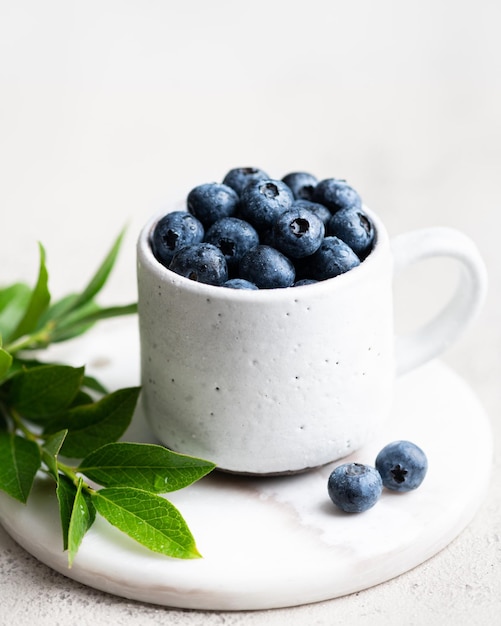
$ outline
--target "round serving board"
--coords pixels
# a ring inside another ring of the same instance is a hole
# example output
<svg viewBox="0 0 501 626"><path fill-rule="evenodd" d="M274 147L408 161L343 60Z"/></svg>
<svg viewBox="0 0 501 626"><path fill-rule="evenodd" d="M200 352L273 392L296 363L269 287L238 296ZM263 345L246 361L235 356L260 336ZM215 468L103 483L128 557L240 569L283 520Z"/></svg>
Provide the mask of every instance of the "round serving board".
<svg viewBox="0 0 501 626"><path fill-rule="evenodd" d="M185 517L195 537L203 559L184 561L153 554L98 517L83 541L72 568L68 569L67 554L63 552L57 503L52 485L39 478L26 506L0 492L0 521L12 537L32 555L61 573L84 584L122 597L180 608L216 610L248 610L291 606L334 598L378 584L415 567L445 547L469 523L486 494L492 461L492 442L489 421L477 399L465 382L440 362L433 362L398 380L392 417L378 439L345 460L373 464L378 450L395 439L409 439L423 448L429 459L429 471L420 489L403 495L384 491L380 501L364 514L345 514L335 509L327 495L327 478L337 463L295 476L268 478L241 477L215 472L187 489L168 495ZM137 329L132 323L112 325L72 344L71 353L61 354L67 362L90 364L88 370L115 388L139 383ZM139 411L125 440L153 441Z"/></svg>

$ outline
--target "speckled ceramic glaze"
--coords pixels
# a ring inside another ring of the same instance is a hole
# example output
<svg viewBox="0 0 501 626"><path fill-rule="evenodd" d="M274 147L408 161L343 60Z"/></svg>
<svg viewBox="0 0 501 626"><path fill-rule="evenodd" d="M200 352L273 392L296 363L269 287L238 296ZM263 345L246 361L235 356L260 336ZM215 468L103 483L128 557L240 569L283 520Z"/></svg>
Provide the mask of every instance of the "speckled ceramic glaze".
<svg viewBox="0 0 501 626"><path fill-rule="evenodd" d="M479 308L485 289L485 269L471 241L459 233L446 229L434 229L401 235L392 245L380 220L369 211L377 229L377 242L370 256L358 267L333 279L298 288L253 291L229 289L200 284L173 273L155 261L148 241L158 216L145 225L138 242L138 294L141 350L142 404L153 433L167 448L212 460L222 469L238 473L269 474L303 471L341 458L369 442L390 414L396 370L405 371L431 358L449 344ZM458 258L466 269L463 281L448 309L423 330L399 344L395 363L392 288L394 267L400 269L423 257L446 254Z"/></svg>

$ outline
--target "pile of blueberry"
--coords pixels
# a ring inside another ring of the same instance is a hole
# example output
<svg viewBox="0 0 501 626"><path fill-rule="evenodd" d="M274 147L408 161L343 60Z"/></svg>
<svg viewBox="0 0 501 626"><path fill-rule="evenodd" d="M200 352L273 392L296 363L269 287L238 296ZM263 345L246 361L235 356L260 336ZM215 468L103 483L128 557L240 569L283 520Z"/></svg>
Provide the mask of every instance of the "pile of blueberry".
<svg viewBox="0 0 501 626"><path fill-rule="evenodd" d="M311 174L304 172L289 173L280 180L270 178L262 169L248 167L231 169L220 183L201 184L190 191L187 198L187 209L166 214L157 223L152 233L151 246L156 259L167 268L185 277L202 283L239 289L270 289L304 285L337 276L359 265L371 251L375 235L373 223L363 209L360 195L344 180L332 178L319 181Z"/></svg>
<svg viewBox="0 0 501 626"><path fill-rule="evenodd" d="M338 466L330 475L328 481L328 493L333 503L345 512L363 512L374 506L381 496L383 487L398 492L405 492L413 490L420 486L426 475L428 463L425 453L415 444L404 440L392 442L383 448L376 457L375 467L359 463L348 463Z"/></svg>

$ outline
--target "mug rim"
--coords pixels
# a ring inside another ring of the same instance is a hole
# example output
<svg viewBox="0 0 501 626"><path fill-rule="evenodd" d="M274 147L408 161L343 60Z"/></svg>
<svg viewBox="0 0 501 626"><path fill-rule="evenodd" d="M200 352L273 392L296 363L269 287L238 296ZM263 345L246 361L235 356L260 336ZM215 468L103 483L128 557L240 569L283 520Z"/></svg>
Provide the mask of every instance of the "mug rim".
<svg viewBox="0 0 501 626"><path fill-rule="evenodd" d="M363 209L371 219L375 228L375 238L372 250L366 258L355 268L336 276L310 284L304 285L278 288L253 290L243 289L234 289L193 281L172 271L157 260L153 253L151 245L151 234L156 224L164 215L177 210L186 210L174 204L170 210L164 210L153 215L142 228L137 241L138 262L147 264L150 271L154 273L160 281L166 282L185 291L212 299L218 299L227 301L260 302L268 300L282 299L292 294L296 296L307 293L311 295L320 295L324 292L329 292L333 289L342 287L357 280L366 274L369 269L375 265L389 247L389 237L386 229L380 217L366 206L362 205Z"/></svg>

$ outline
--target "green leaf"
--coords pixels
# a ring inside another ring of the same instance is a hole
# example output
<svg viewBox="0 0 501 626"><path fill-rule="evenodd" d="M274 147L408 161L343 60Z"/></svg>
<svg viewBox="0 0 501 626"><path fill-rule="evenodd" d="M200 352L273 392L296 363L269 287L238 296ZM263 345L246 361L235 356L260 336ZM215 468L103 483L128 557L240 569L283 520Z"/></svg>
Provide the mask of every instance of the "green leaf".
<svg viewBox="0 0 501 626"><path fill-rule="evenodd" d="M58 326L53 335L52 341L55 343L71 339L87 332L96 322L111 318L115 318L121 316L129 315L137 313L137 304L133 303L127 305L117 306L106 308L99 308L88 314L74 319L72 323L65 323L64 325Z"/></svg>
<svg viewBox="0 0 501 626"><path fill-rule="evenodd" d="M40 450L36 443L14 434L0 431L0 488L14 498L26 504L36 474L41 464Z"/></svg>
<svg viewBox="0 0 501 626"><path fill-rule="evenodd" d="M73 311L90 302L101 290L105 284L114 265L123 239L125 232L125 228L118 236L107 255L81 294L79 294L69 306L66 312Z"/></svg>
<svg viewBox="0 0 501 626"><path fill-rule="evenodd" d="M96 378L86 375L83 380L82 386L92 391L95 391L101 394L107 394L108 390Z"/></svg>
<svg viewBox="0 0 501 626"><path fill-rule="evenodd" d="M16 283L0 290L0 331L5 341L10 338L14 330L18 325L28 305L31 295L31 288L27 285L23 283Z"/></svg>
<svg viewBox="0 0 501 626"><path fill-rule="evenodd" d="M4 378L10 370L13 360L12 356L5 350L0 346L0 380Z"/></svg>
<svg viewBox="0 0 501 626"><path fill-rule="evenodd" d="M173 452L159 445L121 442L108 444L96 450L86 457L78 467L78 471L100 485L107 487L121 486L125 485L154 493L166 493L181 489L200 479L215 468L215 464L207 461Z"/></svg>
<svg viewBox="0 0 501 626"><path fill-rule="evenodd" d="M83 405L70 409L65 417L57 422L58 430L65 428L69 430L61 451L66 457L77 458L83 458L98 447L118 440L123 434L129 425L135 409L140 389L133 387L118 390L89 405ZM52 428L57 424L53 423Z"/></svg>
<svg viewBox="0 0 501 626"><path fill-rule="evenodd" d="M77 368L65 365L54 365L48 364L21 371L11 378L8 401L23 417L35 421L43 421L66 409L74 399L80 387L83 377L84 367Z"/></svg>
<svg viewBox="0 0 501 626"><path fill-rule="evenodd" d="M92 524L95 517L95 510L93 504L89 503L82 490L83 482L81 477L78 482L77 492L76 493L70 518L68 532L68 564L71 569L75 557L85 534Z"/></svg>
<svg viewBox="0 0 501 626"><path fill-rule="evenodd" d="M69 561L71 557L70 567L78 547L78 520L87 531L95 521L96 511L90 497L86 492L82 490L83 484L80 478L79 484L80 490L80 496L77 502L78 490L74 483L65 475L61 474L58 481L56 492L58 501L63 539L63 549L66 550L70 549ZM87 509L87 515L84 508L84 516L79 516L75 512L82 498Z"/></svg>
<svg viewBox="0 0 501 626"><path fill-rule="evenodd" d="M160 496L134 488L116 487L93 492L92 496L96 510L114 526L141 544L153 551L177 558L197 558L201 556L196 547L194 539L183 517L174 505Z"/></svg>
<svg viewBox="0 0 501 626"><path fill-rule="evenodd" d="M42 459L50 473L57 482L59 479L57 464L57 458L67 433L67 430L63 430L52 435L46 439L42 448Z"/></svg>
<svg viewBox="0 0 501 626"><path fill-rule="evenodd" d="M48 275L45 263L45 251L42 245L39 243L40 259L39 272L37 282L33 290L28 304L23 316L16 327L9 339L11 341L19 337L26 335L35 330L41 317L48 307L50 300L50 294L48 288Z"/></svg>

